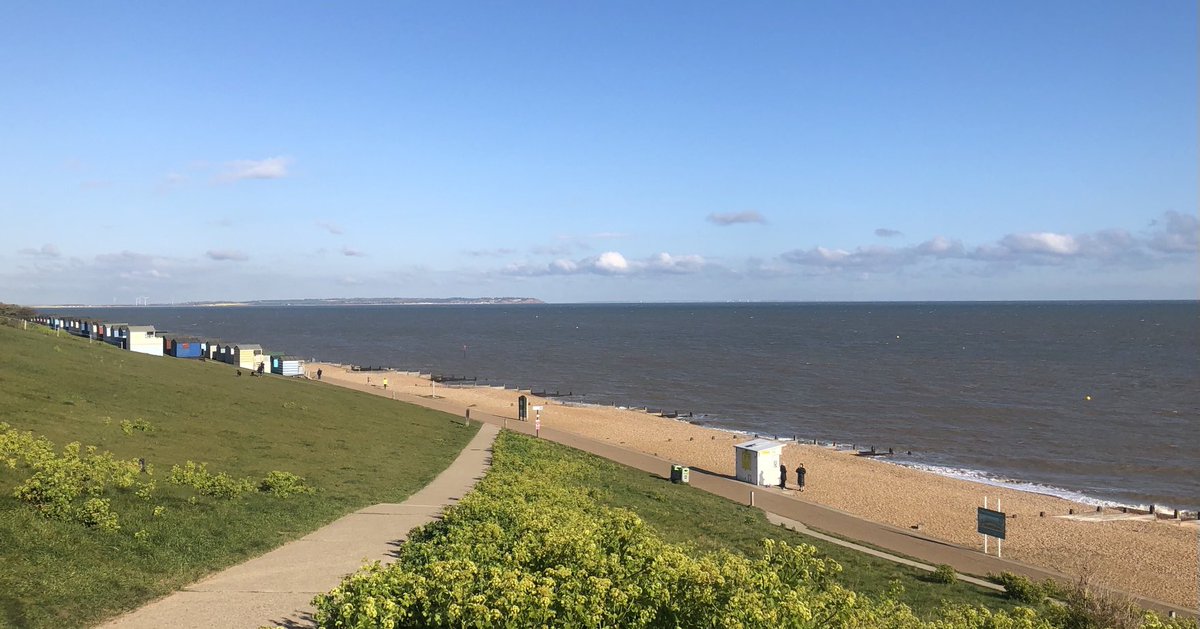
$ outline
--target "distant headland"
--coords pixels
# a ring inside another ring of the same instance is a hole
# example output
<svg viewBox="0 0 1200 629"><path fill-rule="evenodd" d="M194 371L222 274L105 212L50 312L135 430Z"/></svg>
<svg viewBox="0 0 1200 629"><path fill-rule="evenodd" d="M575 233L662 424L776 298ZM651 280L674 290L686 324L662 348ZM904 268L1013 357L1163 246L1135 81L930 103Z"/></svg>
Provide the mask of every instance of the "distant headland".
<svg viewBox="0 0 1200 629"><path fill-rule="evenodd" d="M438 298L375 297L377 298L344 298L294 299L225 301L197 301L174 303L139 304L140 307L254 307L277 306L380 306L403 305L529 305L544 304L543 300L527 297L460 297ZM83 308L130 307L129 304L62 304L56 305L39 306L46 308Z"/></svg>

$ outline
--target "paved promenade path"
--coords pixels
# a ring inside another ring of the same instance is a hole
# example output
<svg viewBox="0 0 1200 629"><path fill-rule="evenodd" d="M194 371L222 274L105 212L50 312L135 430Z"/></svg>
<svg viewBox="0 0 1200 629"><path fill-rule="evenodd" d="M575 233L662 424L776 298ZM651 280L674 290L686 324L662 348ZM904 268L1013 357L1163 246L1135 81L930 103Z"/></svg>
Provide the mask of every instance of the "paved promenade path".
<svg viewBox="0 0 1200 629"><path fill-rule="evenodd" d="M400 504L379 504L350 514L306 536L249 561L223 571L101 626L122 629L242 628L253 629L264 626L311 627L312 598L336 587L344 576L355 571L368 561L381 560L386 562L411 529L433 521L445 507L459 501L485 473L491 461L491 447L499 428L486 423L450 466L425 487Z"/></svg>

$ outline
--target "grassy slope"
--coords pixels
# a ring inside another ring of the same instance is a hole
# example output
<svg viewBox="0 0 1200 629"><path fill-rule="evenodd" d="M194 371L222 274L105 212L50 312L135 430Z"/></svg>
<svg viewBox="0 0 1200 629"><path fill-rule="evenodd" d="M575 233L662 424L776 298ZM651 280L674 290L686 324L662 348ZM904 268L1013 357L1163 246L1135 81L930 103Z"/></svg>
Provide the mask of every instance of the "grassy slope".
<svg viewBox="0 0 1200 629"><path fill-rule="evenodd" d="M405 498L445 468L475 433L448 415L318 383L271 377L236 377L231 366L133 354L87 340L0 327L0 422L50 438L59 449L71 440L98 446L123 458L143 457L154 467L158 495L148 503L128 494L113 498L113 510L121 515L122 531L109 535L73 523L42 520L12 497L13 488L28 473L0 468L0 626L83 626L169 592L212 571L254 556L365 505ZM197 504L188 504L193 493L165 482L171 466L189 460L208 463L211 471L258 478L275 469L299 474L320 491L315 495L281 499L259 494L233 502L201 497ZM150 422L156 430L124 435L119 422L140 419ZM133 532L144 528L150 537L142 542L133 538ZM155 505L166 506L166 517L151 517Z"/></svg>
<svg viewBox="0 0 1200 629"><path fill-rule="evenodd" d="M684 485L674 485L655 476L574 449L504 431L495 447L518 456L528 473L565 468L552 462L567 461L574 473L559 477L559 482L571 484L601 504L633 510L670 542L691 544L699 551L711 551L723 548L754 556L763 538L812 544L844 567L841 580L844 585L861 593L877 595L885 593L894 578L905 588L901 600L923 615L935 609L943 601L981 604L996 609L1010 609L1011 603L999 593L963 583L949 585L928 582L926 572L873 557L772 525L760 511Z"/></svg>

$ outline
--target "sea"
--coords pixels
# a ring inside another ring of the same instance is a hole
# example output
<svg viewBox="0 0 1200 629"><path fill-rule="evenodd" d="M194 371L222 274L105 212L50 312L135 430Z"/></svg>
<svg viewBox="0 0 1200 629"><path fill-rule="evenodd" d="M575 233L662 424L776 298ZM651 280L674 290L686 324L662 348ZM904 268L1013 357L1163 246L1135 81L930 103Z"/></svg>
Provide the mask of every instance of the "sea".
<svg viewBox="0 0 1200 629"><path fill-rule="evenodd" d="M44 311L148 325L173 333L252 344L308 359L475 378L477 383L559 392L566 403L641 407L684 414L684 420L717 428L897 453L885 460L939 474L1098 504L1200 509L1200 303L1187 302L855 303L767 303L199 307L77 308Z"/></svg>

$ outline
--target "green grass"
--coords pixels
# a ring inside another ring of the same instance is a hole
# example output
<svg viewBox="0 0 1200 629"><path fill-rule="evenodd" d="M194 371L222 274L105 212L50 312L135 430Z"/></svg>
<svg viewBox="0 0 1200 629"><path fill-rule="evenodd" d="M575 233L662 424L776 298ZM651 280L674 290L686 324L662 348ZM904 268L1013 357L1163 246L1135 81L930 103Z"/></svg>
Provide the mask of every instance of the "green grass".
<svg viewBox="0 0 1200 629"><path fill-rule="evenodd" d="M403 500L442 471L476 432L449 415L319 383L271 377L236 377L232 366L134 354L82 339L0 326L0 422L50 438L59 450L71 440L110 451L124 459L144 457L156 473L157 495L147 503L130 494L114 494L112 506L120 515L122 530L108 535L76 523L44 520L12 496L14 488L29 472L0 465L0 627L85 626L175 590L205 574L253 557L365 505ZM232 501L201 497L190 504L194 491L167 484L170 467L188 460L208 463L210 471L260 479L274 469L302 475L318 493L281 499L260 493ZM154 430L123 433L121 421L147 421ZM166 515L157 519L150 514L155 506L166 507ZM134 539L134 531L145 528L147 539Z"/></svg>
<svg viewBox="0 0 1200 629"><path fill-rule="evenodd" d="M676 485L651 474L564 446L504 431L495 446L522 461L529 474L536 474L543 470L574 470L557 478L557 482L576 488L600 504L633 510L669 542L691 544L698 553L725 549L751 556L758 556L761 540L766 538L813 545L843 566L842 584L862 594L881 595L887 592L894 579L903 586L904 592L899 598L922 616L929 616L942 602L980 604L995 609L1011 609L1014 605L1000 593L961 582L950 584L935 583L927 572L881 559L772 525L760 511L685 485ZM575 465L554 465L558 461Z"/></svg>

